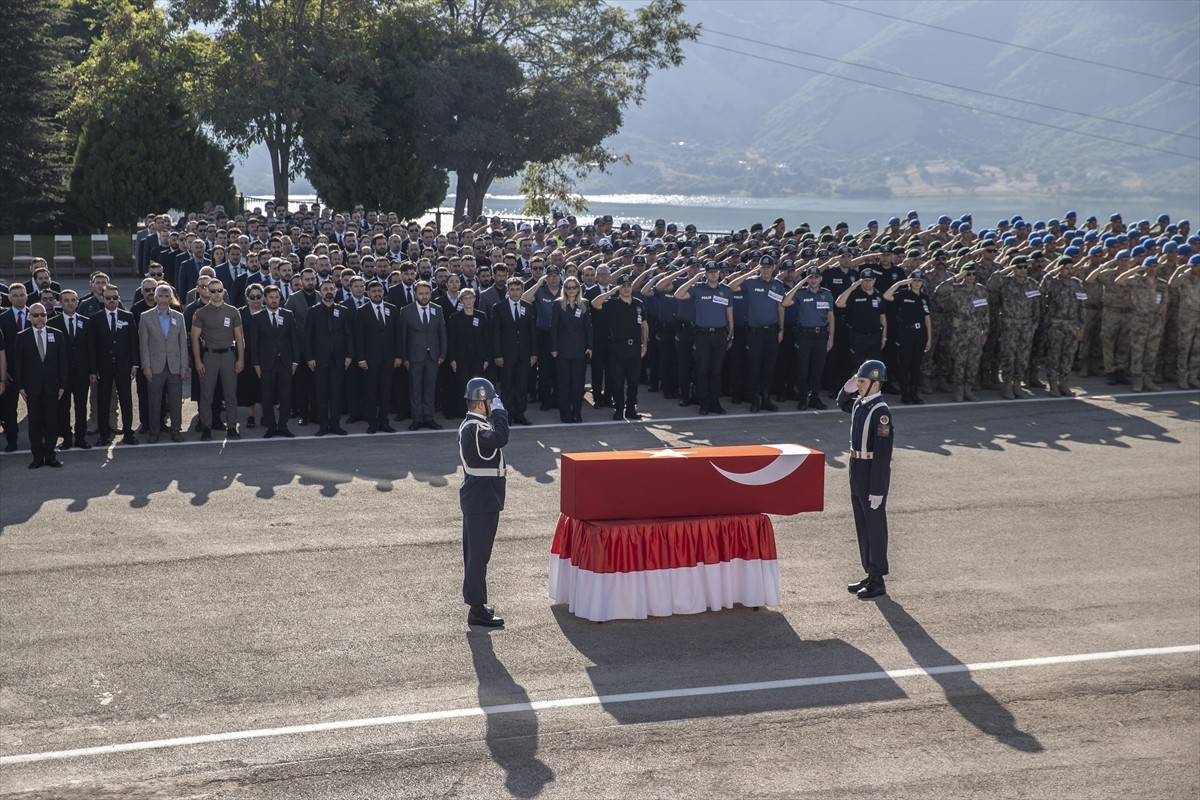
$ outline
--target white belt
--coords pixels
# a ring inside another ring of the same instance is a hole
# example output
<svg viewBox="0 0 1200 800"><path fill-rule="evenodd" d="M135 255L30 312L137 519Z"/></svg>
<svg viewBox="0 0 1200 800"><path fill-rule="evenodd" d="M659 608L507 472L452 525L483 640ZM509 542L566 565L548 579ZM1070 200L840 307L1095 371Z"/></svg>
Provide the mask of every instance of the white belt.
<svg viewBox="0 0 1200 800"><path fill-rule="evenodd" d="M873 458L873 453L868 451L859 451L851 450L850 452L851 458L859 459L864 460L869 460Z"/></svg>
<svg viewBox="0 0 1200 800"><path fill-rule="evenodd" d="M463 467L465 474L477 477L506 477L506 468L477 468L469 467L464 464Z"/></svg>

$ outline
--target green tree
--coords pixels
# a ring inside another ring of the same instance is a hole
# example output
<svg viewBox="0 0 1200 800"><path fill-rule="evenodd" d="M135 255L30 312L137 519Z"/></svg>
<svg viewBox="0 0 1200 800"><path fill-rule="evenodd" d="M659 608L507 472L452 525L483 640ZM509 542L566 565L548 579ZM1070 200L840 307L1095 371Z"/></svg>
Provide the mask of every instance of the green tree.
<svg viewBox="0 0 1200 800"><path fill-rule="evenodd" d="M577 204L581 199L570 193L575 179L595 169L603 169L621 157L603 146L604 140L619 130L626 108L643 102L645 82L654 71L683 63L682 43L697 37L699 28L683 21L683 0L655 0L633 11L598 0L426 0L423 6L446 42L438 58L431 61L419 123L429 158L455 174L455 215L481 213L484 195L495 179L515 175L530 166L522 184L537 211L553 198Z"/></svg>
<svg viewBox="0 0 1200 800"><path fill-rule="evenodd" d="M124 228L148 212L170 208L191 209L210 201L231 207L235 197L228 154L209 139L185 101L190 77L207 56L207 38L193 34L171 35L165 15L151 3L140 0L108 0L97 36L85 61L74 71L75 97L68 119L80 132L69 184L68 205L72 217L83 226L99 229L111 223Z"/></svg>
<svg viewBox="0 0 1200 800"><path fill-rule="evenodd" d="M329 75L330 79L346 82L359 81L355 91L363 106L363 118L354 125L346 125L320 107L307 109L303 121L307 176L321 197L334 207L349 208L360 202L369 208L386 209L407 217L417 217L446 198L447 174L420 154L413 119L423 112L421 86L425 60L433 55L436 45L427 27L402 10L382 18L368 40L361 42L350 74Z"/></svg>
<svg viewBox="0 0 1200 800"><path fill-rule="evenodd" d="M61 209L69 160L69 145L60 115L70 101L66 78L78 42L65 33L71 21L69 13L58 0L30 0L19 7L10 9L4 24L0 26L0 194L0 230L12 231L42 228L55 222Z"/></svg>
<svg viewBox="0 0 1200 800"><path fill-rule="evenodd" d="M318 108L329 125L348 127L366 123L362 110L370 106L370 98L361 96L361 82L352 78L360 46L376 16L374 0L172 0L171 4L176 19L183 25L200 24L214 28L209 56L198 67L203 89L195 93L204 117L220 140L244 155L254 144L263 143L269 153L276 203L287 202L290 181L306 168L303 120Z"/></svg>

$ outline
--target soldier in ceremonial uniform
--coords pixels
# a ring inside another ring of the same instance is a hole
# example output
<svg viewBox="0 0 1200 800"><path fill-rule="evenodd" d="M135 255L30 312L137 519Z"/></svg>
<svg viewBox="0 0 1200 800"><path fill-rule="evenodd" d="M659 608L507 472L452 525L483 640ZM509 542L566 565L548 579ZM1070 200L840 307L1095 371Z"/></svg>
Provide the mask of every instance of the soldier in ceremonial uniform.
<svg viewBox="0 0 1200 800"><path fill-rule="evenodd" d="M465 394L467 414L458 431L459 454L464 470L464 478L460 490L460 505L463 515L463 548L464 566L463 599L469 608L467 624L498 628L505 623L487 604L486 574L492 551L500 514L504 507L506 483L506 467L502 448L507 444L509 437L508 415L491 382L484 378L473 378L468 382Z"/></svg>
<svg viewBox="0 0 1200 800"><path fill-rule="evenodd" d="M849 481L861 561L866 578L848 585L848 591L865 600L886 594L884 578L889 572L887 556L888 536L886 505L890 482L890 471L893 446L893 429L890 411L882 396L882 383L887 380L885 365L877 360L868 360L861 365L855 376L846 381L837 398L838 405L852 415Z"/></svg>

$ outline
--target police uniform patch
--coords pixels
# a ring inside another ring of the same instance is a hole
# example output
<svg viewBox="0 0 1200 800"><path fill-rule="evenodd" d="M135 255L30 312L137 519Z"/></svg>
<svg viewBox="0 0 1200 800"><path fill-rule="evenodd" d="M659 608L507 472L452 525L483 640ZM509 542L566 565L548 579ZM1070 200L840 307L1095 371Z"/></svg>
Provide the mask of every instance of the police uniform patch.
<svg viewBox="0 0 1200 800"><path fill-rule="evenodd" d="M879 419L879 424L885 426L889 424L890 418L886 415L881 415Z"/></svg>

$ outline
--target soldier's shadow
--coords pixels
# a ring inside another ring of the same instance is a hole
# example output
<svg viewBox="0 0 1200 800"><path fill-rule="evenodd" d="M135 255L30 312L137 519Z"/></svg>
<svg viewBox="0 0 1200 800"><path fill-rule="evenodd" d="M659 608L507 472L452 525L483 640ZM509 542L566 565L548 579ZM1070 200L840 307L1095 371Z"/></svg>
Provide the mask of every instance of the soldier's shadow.
<svg viewBox="0 0 1200 800"><path fill-rule="evenodd" d="M593 664L587 671L603 708L622 724L629 724L887 701L907 696L872 658L841 639L802 640L781 612L737 608L719 612L597 624L572 615L565 604L551 609L565 638ZM768 682L853 674L871 673L871 678L777 688ZM700 689L698 696L645 699L628 694L679 689ZM746 688L739 685L765 683L769 685Z"/></svg>
<svg viewBox="0 0 1200 800"><path fill-rule="evenodd" d="M466 635L477 677L479 705L486 713L486 743L492 758L506 772L505 787L513 797L534 798L556 777L554 771L537 757L538 743L538 719L525 689L517 683L495 654L490 632L473 630Z"/></svg>

